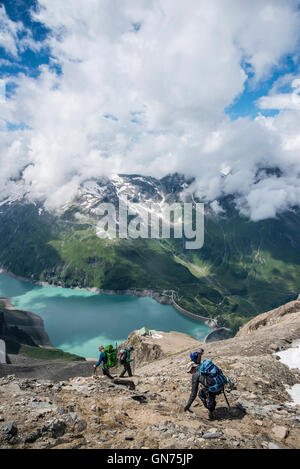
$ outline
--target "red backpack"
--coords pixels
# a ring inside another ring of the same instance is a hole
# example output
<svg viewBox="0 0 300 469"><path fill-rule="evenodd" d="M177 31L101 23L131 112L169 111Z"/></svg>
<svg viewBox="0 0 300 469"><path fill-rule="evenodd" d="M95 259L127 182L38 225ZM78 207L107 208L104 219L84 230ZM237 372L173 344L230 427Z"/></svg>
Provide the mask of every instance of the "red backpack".
<svg viewBox="0 0 300 469"><path fill-rule="evenodd" d="M122 366L126 361L127 355L127 350L125 349L121 349L118 356L119 362Z"/></svg>

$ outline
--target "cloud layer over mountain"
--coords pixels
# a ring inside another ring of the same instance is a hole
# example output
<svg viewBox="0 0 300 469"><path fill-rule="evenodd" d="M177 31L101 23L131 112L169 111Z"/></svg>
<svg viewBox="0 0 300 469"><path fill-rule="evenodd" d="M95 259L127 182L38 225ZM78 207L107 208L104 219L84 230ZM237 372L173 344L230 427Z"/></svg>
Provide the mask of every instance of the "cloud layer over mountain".
<svg viewBox="0 0 300 469"><path fill-rule="evenodd" d="M18 72L3 79L8 86L14 84L14 93L0 105L0 193L2 198L13 190L13 180L21 176L33 198L46 198L47 206L54 207L69 200L75 193L80 182L88 178L116 173L138 173L159 177L176 171L196 177L195 192L211 202L224 195L235 193L241 211L256 220L269 217L300 202L299 176L300 172L300 82L298 70L300 26L299 2L295 0L232 0L175 2L171 0L131 0L125 3L114 0L39 0L40 9L32 14L35 20L44 24L51 31L42 42L34 41L30 32L23 24L9 20L4 8L0 8L0 47L5 48L6 60L18 63L19 54L25 50L47 50L51 63L40 66L38 77ZM279 110L273 115L246 116L232 121L225 110L243 94L246 83L254 89L269 80L276 69L281 71L267 95L260 98L257 104L261 110ZM284 73L284 59L288 56L296 64L293 73Z"/></svg>

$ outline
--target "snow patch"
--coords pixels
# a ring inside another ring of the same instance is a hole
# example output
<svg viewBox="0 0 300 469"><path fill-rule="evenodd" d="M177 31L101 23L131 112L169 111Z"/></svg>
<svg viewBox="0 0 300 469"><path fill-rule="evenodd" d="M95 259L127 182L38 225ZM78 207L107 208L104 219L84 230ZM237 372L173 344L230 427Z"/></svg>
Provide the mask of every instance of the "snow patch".
<svg viewBox="0 0 300 469"><path fill-rule="evenodd" d="M276 355L280 357L280 362L288 366L291 370L295 369L300 370L300 339L292 343L292 347L284 351L276 353ZM300 384L296 384L290 388L285 388L291 397L293 402L289 404L292 406L300 405Z"/></svg>
<svg viewBox="0 0 300 469"><path fill-rule="evenodd" d="M296 369L300 370L300 341L299 341L292 343L292 348L290 348L284 351L278 352L276 355L280 357L280 362L286 365L291 369Z"/></svg>
<svg viewBox="0 0 300 469"><path fill-rule="evenodd" d="M289 405L294 406L299 405L300 407L300 384L295 384L295 385L291 387L293 388L287 389L287 391L291 397L293 401L294 402Z"/></svg>

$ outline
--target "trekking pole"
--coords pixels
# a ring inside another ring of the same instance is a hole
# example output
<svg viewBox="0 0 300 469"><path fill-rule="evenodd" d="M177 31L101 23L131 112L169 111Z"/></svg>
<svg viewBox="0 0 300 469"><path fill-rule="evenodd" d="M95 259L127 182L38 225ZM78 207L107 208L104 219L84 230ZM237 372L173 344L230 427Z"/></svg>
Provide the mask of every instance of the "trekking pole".
<svg viewBox="0 0 300 469"><path fill-rule="evenodd" d="M231 408L229 402L225 393L225 391L223 388L223 392L227 405L229 410L231 410Z"/></svg>

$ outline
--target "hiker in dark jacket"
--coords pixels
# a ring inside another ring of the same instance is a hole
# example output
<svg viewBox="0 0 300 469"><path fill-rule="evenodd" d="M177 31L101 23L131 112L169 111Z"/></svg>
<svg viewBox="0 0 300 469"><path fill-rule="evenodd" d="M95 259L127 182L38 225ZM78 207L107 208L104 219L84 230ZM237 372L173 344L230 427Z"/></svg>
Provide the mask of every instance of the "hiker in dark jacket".
<svg viewBox="0 0 300 469"><path fill-rule="evenodd" d="M94 368L95 372L97 368L102 362L102 370L103 374L111 379L113 379L113 377L111 376L108 368L105 368L105 364L107 363L107 357L105 352L104 351L104 347L101 345L99 348L100 353L98 361L96 365L94 365Z"/></svg>
<svg viewBox="0 0 300 469"><path fill-rule="evenodd" d="M198 395L204 405L209 411L209 417L212 421L215 418L213 413L215 409L216 405L216 395L208 391L208 387L212 384L214 384L210 382L210 377L202 377L199 370L199 366L193 362L188 365L187 372L192 374L192 390L187 404L183 411L190 411L190 407L196 398L198 391L200 385L202 385Z"/></svg>
<svg viewBox="0 0 300 469"><path fill-rule="evenodd" d="M127 353L125 362L123 364L124 369L123 370L120 375L120 378L122 378L125 374L127 372L129 377L132 377L132 372L130 362L131 362L135 359L133 358L131 358L130 355L131 351L134 351L134 347L132 346L130 346L126 349L125 349Z"/></svg>

